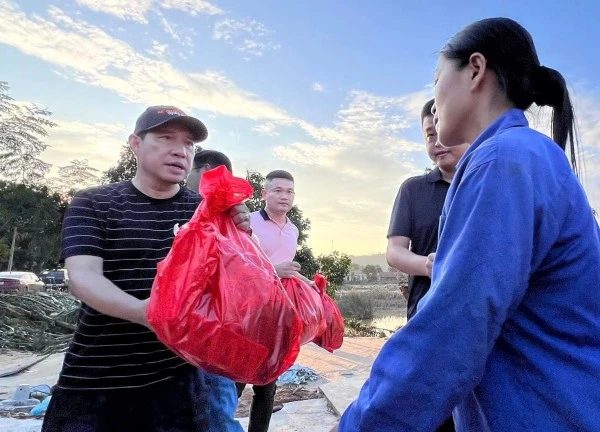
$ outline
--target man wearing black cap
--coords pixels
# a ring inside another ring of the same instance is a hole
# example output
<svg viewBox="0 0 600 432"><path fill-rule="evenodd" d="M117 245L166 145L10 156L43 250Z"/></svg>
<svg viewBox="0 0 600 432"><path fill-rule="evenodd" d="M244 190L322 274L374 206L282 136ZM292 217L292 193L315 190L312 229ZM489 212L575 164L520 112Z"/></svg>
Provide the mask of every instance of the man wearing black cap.
<svg viewBox="0 0 600 432"><path fill-rule="evenodd" d="M185 224L192 216L200 200L197 194L178 185L191 171L195 143L206 140L207 130L202 122L171 106L149 107L138 119L134 133L129 138L129 144L137 159L137 170L133 180L82 190L74 197L65 217L63 229L62 257L69 272L73 294L82 301L77 327L68 351L44 421L43 431L109 431L242 431L228 410L238 402L234 383L206 373L186 363L158 341L146 318L146 309L158 262L165 258L172 244L175 224ZM236 206L230 213L238 228L249 232L249 212L245 206Z"/></svg>

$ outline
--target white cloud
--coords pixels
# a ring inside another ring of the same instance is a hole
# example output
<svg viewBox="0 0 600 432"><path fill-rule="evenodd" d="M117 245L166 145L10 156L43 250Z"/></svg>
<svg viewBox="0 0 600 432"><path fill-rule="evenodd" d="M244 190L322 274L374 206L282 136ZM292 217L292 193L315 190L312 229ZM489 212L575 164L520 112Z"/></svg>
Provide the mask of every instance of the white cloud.
<svg viewBox="0 0 600 432"><path fill-rule="evenodd" d="M205 0L160 0L158 3L161 8L168 9L174 9L186 12L192 15L220 15L224 13L222 9L211 3ZM138 0L129 0L133 2Z"/></svg>
<svg viewBox="0 0 600 432"><path fill-rule="evenodd" d="M146 16L147 12L149 11L154 1L155 0L137 0L133 1L125 0L76 0L78 4L86 7L94 11L110 14L126 20L131 20L143 23L147 23Z"/></svg>
<svg viewBox="0 0 600 432"><path fill-rule="evenodd" d="M290 118L283 110L239 88L220 73L211 71L188 74L181 72L165 61L149 58L137 52L126 42L112 37L101 29L84 21L73 19L60 9L53 7L49 9L49 19L36 16L30 18L12 3L6 0L0 0L0 42L17 48L25 54L32 55L51 63L61 72L82 83L111 90L122 96L126 101L147 104L158 104L168 102L179 106L183 109L197 109L233 117L242 117L258 120L281 120Z"/></svg>
<svg viewBox="0 0 600 432"><path fill-rule="evenodd" d="M152 48L147 50L146 52L156 57L160 58L164 58L167 52L168 48L168 44L162 44L154 40L152 42Z"/></svg>
<svg viewBox="0 0 600 432"><path fill-rule="evenodd" d="M280 135L276 130L277 126L275 123L271 122L267 122L267 123L260 124L253 127L252 130L262 135L269 136L276 136Z"/></svg>
<svg viewBox="0 0 600 432"><path fill-rule="evenodd" d="M255 20L247 19L241 21L229 18L216 22L213 28L213 39L222 41L235 47L239 51L245 54L258 57L263 56L266 51L271 51L276 50L281 46L267 39L273 32L268 29L261 23Z"/></svg>
<svg viewBox="0 0 600 432"><path fill-rule="evenodd" d="M113 15L125 20L130 20L142 23L148 23L148 14L153 7L167 9L175 9L183 11L192 15L219 15L224 13L221 9L209 2L204 0L76 0L78 4L97 12L102 12Z"/></svg>
<svg viewBox="0 0 600 432"><path fill-rule="evenodd" d="M188 52L191 54L193 53L194 44L194 40L196 36L196 32L193 28L180 26L175 23L168 21L164 15L158 10L157 15L161 27L164 31L168 35L176 42L183 47L189 48Z"/></svg>
<svg viewBox="0 0 600 432"><path fill-rule="evenodd" d="M126 143L127 138L131 132L131 128L121 124L87 123L72 121L54 120L58 125L49 131L47 142L50 147L40 156L44 161L53 164L51 175L55 175L58 167L67 165L73 159L88 159L94 168L103 171L116 164L121 147Z"/></svg>
<svg viewBox="0 0 600 432"><path fill-rule="evenodd" d="M317 82L314 82L312 86L312 90L316 92L323 92L325 91L325 87L321 84Z"/></svg>

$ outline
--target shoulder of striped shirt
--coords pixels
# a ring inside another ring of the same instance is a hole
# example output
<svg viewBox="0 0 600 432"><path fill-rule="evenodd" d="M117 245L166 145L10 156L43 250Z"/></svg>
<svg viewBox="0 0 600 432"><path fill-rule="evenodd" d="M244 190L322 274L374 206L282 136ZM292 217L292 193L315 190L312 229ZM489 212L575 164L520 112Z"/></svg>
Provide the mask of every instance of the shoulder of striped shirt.
<svg viewBox="0 0 600 432"><path fill-rule="evenodd" d="M123 181L125 182L114 183L87 188L79 191L75 196L78 200L82 199L96 202L98 204L111 204L111 201L103 201L99 198L129 197L136 198L140 198L142 195L135 193L129 193L128 181ZM181 205L191 204L196 206L200 203L201 199L199 195L188 189L185 187L179 199L172 202L172 204ZM126 200L119 204L138 205L147 205L152 204L149 199L147 202L134 202Z"/></svg>

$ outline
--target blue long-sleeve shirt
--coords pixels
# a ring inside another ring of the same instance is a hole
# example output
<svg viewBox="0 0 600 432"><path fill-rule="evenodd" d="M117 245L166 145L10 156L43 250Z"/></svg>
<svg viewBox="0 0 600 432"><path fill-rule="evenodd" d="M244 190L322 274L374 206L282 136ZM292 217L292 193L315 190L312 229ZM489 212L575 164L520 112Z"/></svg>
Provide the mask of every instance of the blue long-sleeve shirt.
<svg viewBox="0 0 600 432"><path fill-rule="evenodd" d="M431 290L420 303L417 314L382 349L358 398L343 415L339 428L341 432L364 431L434 431L452 411L457 431L536 431L600 431L600 233L589 203L562 150L547 137L529 128L523 111L513 109L505 113L476 140L462 158L447 196L440 223L440 239L434 266Z"/></svg>

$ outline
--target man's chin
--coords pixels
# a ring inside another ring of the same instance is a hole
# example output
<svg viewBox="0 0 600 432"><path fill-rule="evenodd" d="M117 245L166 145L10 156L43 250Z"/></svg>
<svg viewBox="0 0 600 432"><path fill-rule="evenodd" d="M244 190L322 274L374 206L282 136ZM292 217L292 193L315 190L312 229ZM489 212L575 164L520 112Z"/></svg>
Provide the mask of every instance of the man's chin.
<svg viewBox="0 0 600 432"><path fill-rule="evenodd" d="M162 176L161 179L164 183L173 184L178 184L185 180L185 177L183 176L178 176L168 175L166 176Z"/></svg>
<svg viewBox="0 0 600 432"><path fill-rule="evenodd" d="M437 164L438 168L446 172L452 171L455 169L456 165L456 164L449 163L445 163L443 164Z"/></svg>

